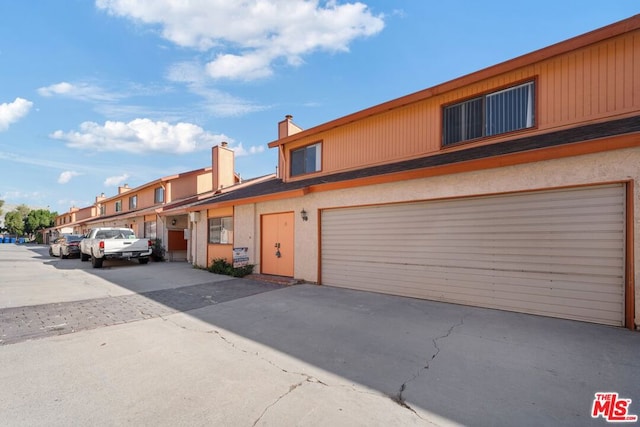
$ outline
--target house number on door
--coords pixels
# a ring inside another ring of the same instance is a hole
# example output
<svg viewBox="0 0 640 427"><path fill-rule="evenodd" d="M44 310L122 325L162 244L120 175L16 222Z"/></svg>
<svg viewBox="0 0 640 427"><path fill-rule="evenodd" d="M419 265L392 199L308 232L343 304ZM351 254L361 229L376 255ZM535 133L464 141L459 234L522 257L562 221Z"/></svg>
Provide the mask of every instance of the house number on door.
<svg viewBox="0 0 640 427"><path fill-rule="evenodd" d="M275 243L276 252L275 255L278 259L279 258L281 257L280 248L280 243Z"/></svg>

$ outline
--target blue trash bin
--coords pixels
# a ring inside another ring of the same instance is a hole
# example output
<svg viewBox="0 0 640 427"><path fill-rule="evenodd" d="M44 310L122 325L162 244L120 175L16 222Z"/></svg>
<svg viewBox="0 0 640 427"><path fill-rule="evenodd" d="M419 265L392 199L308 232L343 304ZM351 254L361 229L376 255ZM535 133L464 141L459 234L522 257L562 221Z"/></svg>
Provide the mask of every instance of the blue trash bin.
<svg viewBox="0 0 640 427"><path fill-rule="evenodd" d="M16 238L11 238L9 243L15 243L16 242Z"/></svg>
<svg viewBox="0 0 640 427"><path fill-rule="evenodd" d="M10 238L8 237L4 237L3 242L6 243L10 243Z"/></svg>
<svg viewBox="0 0 640 427"><path fill-rule="evenodd" d="M18 241L19 244L23 244L25 243L25 239L23 238L19 238Z"/></svg>

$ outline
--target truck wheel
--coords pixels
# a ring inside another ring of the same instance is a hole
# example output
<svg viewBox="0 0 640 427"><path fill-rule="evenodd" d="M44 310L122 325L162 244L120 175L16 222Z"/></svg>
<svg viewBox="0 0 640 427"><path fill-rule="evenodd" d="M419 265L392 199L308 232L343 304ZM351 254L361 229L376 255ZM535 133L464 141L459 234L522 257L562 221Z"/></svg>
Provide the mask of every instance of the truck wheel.
<svg viewBox="0 0 640 427"><path fill-rule="evenodd" d="M91 258L93 268L102 268L103 259L101 258L96 258L93 254Z"/></svg>
<svg viewBox="0 0 640 427"><path fill-rule="evenodd" d="M90 257L88 257L90 256L83 253L80 253L80 257L81 261L88 261Z"/></svg>
<svg viewBox="0 0 640 427"><path fill-rule="evenodd" d="M140 264L142 264L143 265L148 263L149 259L150 258L140 258L138 259L139 263Z"/></svg>

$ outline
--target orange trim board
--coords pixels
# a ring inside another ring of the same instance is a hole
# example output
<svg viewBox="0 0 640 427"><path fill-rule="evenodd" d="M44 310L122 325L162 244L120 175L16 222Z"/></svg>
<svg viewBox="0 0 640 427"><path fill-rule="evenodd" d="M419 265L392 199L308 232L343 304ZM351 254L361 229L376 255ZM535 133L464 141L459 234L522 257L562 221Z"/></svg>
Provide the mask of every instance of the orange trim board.
<svg viewBox="0 0 640 427"><path fill-rule="evenodd" d="M626 185L626 236L625 259L625 326L631 330L636 330L635 319L635 277L634 262L635 258L634 249L634 214L635 210L634 201L634 185L633 181L628 181Z"/></svg>

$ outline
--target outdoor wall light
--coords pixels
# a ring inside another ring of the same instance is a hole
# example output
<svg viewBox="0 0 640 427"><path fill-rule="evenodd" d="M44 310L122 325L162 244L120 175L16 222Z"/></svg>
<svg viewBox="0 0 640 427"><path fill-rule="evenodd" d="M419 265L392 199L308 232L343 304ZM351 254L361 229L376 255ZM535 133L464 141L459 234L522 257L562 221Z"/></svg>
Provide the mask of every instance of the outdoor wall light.
<svg viewBox="0 0 640 427"><path fill-rule="evenodd" d="M178 221L174 218L173 220L172 218L171 225L175 226L177 222Z"/></svg>
<svg viewBox="0 0 640 427"><path fill-rule="evenodd" d="M306 210L303 208L300 212L302 220L305 221L309 220L308 219L308 216Z"/></svg>

